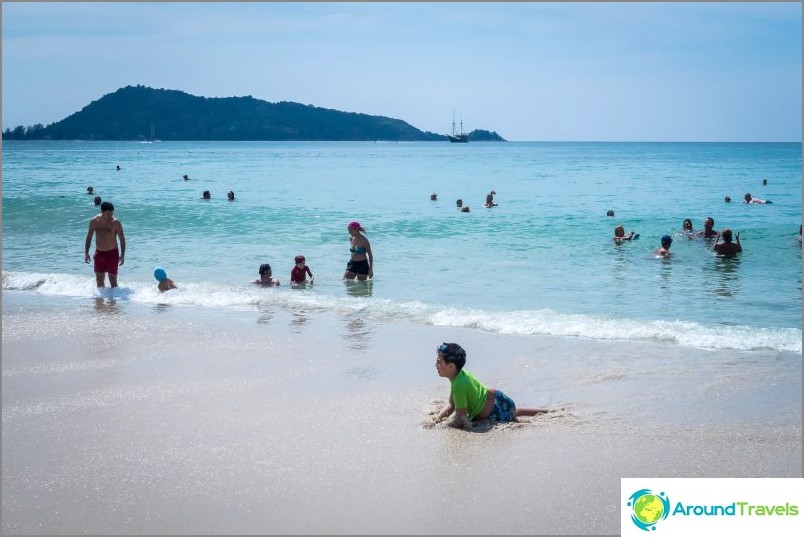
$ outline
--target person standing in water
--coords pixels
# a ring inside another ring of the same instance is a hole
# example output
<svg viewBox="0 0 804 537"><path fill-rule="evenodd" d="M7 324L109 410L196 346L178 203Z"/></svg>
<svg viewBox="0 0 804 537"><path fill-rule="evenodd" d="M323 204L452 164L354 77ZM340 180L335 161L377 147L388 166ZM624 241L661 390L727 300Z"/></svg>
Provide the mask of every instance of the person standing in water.
<svg viewBox="0 0 804 537"><path fill-rule="evenodd" d="M98 288L105 288L105 279L107 272L109 281L111 287L118 287L117 279L118 267L123 265L126 246L122 223L113 216L114 205L107 201L100 204L101 214L91 219L89 223L89 227L85 242L85 261L88 265L90 261L89 251L94 234L96 242L96 250L94 256L94 269ZM118 237L119 239L119 251L118 248Z"/></svg>
<svg viewBox="0 0 804 537"><path fill-rule="evenodd" d="M717 236L716 240L713 246L713 249L716 254L723 256L732 256L743 251L740 242L740 232L735 233L736 243L732 242L732 231L728 228L724 228ZM724 242L719 242L721 238Z"/></svg>
<svg viewBox="0 0 804 537"><path fill-rule="evenodd" d="M695 232L696 235L700 235L707 239L714 238L718 237L718 232L714 228L714 219L711 217L707 217L704 222L704 228L701 230Z"/></svg>
<svg viewBox="0 0 804 537"><path fill-rule="evenodd" d="M690 239L695 235L695 231L691 219L688 218L683 220L681 234L685 236Z"/></svg>
<svg viewBox="0 0 804 537"><path fill-rule="evenodd" d="M350 235L350 258L343 276L344 280L354 280L355 276L359 281L364 281L368 278L373 278L373 256L369 240L359 232L365 232L365 228L357 221L353 221L348 224L347 228Z"/></svg>
<svg viewBox="0 0 804 537"><path fill-rule="evenodd" d="M294 258L295 263L294 267L291 271L291 284L307 284L306 274L310 276L309 284L313 284L314 278L310 268L306 264L306 258L302 255L298 255Z"/></svg>

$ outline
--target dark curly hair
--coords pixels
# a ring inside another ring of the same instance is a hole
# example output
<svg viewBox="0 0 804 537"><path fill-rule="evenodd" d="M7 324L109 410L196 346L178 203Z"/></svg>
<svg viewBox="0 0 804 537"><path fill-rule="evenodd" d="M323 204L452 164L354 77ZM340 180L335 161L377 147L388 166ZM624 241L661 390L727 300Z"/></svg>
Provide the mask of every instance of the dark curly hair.
<svg viewBox="0 0 804 537"><path fill-rule="evenodd" d="M466 352L458 343L443 343L437 348L438 352L442 354L445 362L454 364L459 372L461 371L466 362Z"/></svg>

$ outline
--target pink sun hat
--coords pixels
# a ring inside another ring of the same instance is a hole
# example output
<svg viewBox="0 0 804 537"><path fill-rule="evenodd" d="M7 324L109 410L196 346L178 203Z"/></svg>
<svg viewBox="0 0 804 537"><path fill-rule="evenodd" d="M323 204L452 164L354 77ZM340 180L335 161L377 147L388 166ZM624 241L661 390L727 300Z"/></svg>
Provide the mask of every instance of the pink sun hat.
<svg viewBox="0 0 804 537"><path fill-rule="evenodd" d="M353 221L348 224L348 229L358 229L361 231L365 231L365 228L357 221Z"/></svg>

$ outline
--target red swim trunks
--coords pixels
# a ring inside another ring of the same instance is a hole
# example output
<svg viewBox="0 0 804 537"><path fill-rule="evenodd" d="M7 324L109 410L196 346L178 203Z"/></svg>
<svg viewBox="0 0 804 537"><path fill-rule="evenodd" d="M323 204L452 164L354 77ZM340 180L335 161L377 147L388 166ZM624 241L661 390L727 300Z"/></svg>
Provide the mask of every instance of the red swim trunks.
<svg viewBox="0 0 804 537"><path fill-rule="evenodd" d="M109 251L102 251L96 250L96 251L93 257L94 261L94 273L103 273L118 274L119 256L119 252L117 248Z"/></svg>

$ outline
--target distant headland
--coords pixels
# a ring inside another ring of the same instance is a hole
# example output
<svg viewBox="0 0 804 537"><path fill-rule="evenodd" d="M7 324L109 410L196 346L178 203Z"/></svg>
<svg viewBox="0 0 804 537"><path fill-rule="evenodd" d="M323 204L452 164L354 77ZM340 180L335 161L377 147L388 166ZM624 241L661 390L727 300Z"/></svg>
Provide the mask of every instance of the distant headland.
<svg viewBox="0 0 804 537"><path fill-rule="evenodd" d="M417 129L404 121L387 117L347 112L284 101L272 103L248 96L242 97L210 98L196 96L177 90L157 89L139 85L123 87L92 102L78 112L47 126L41 124L5 129L2 140L101 140L228 141L448 141L448 136ZM469 133L469 141L506 141L494 131L475 130Z"/></svg>

